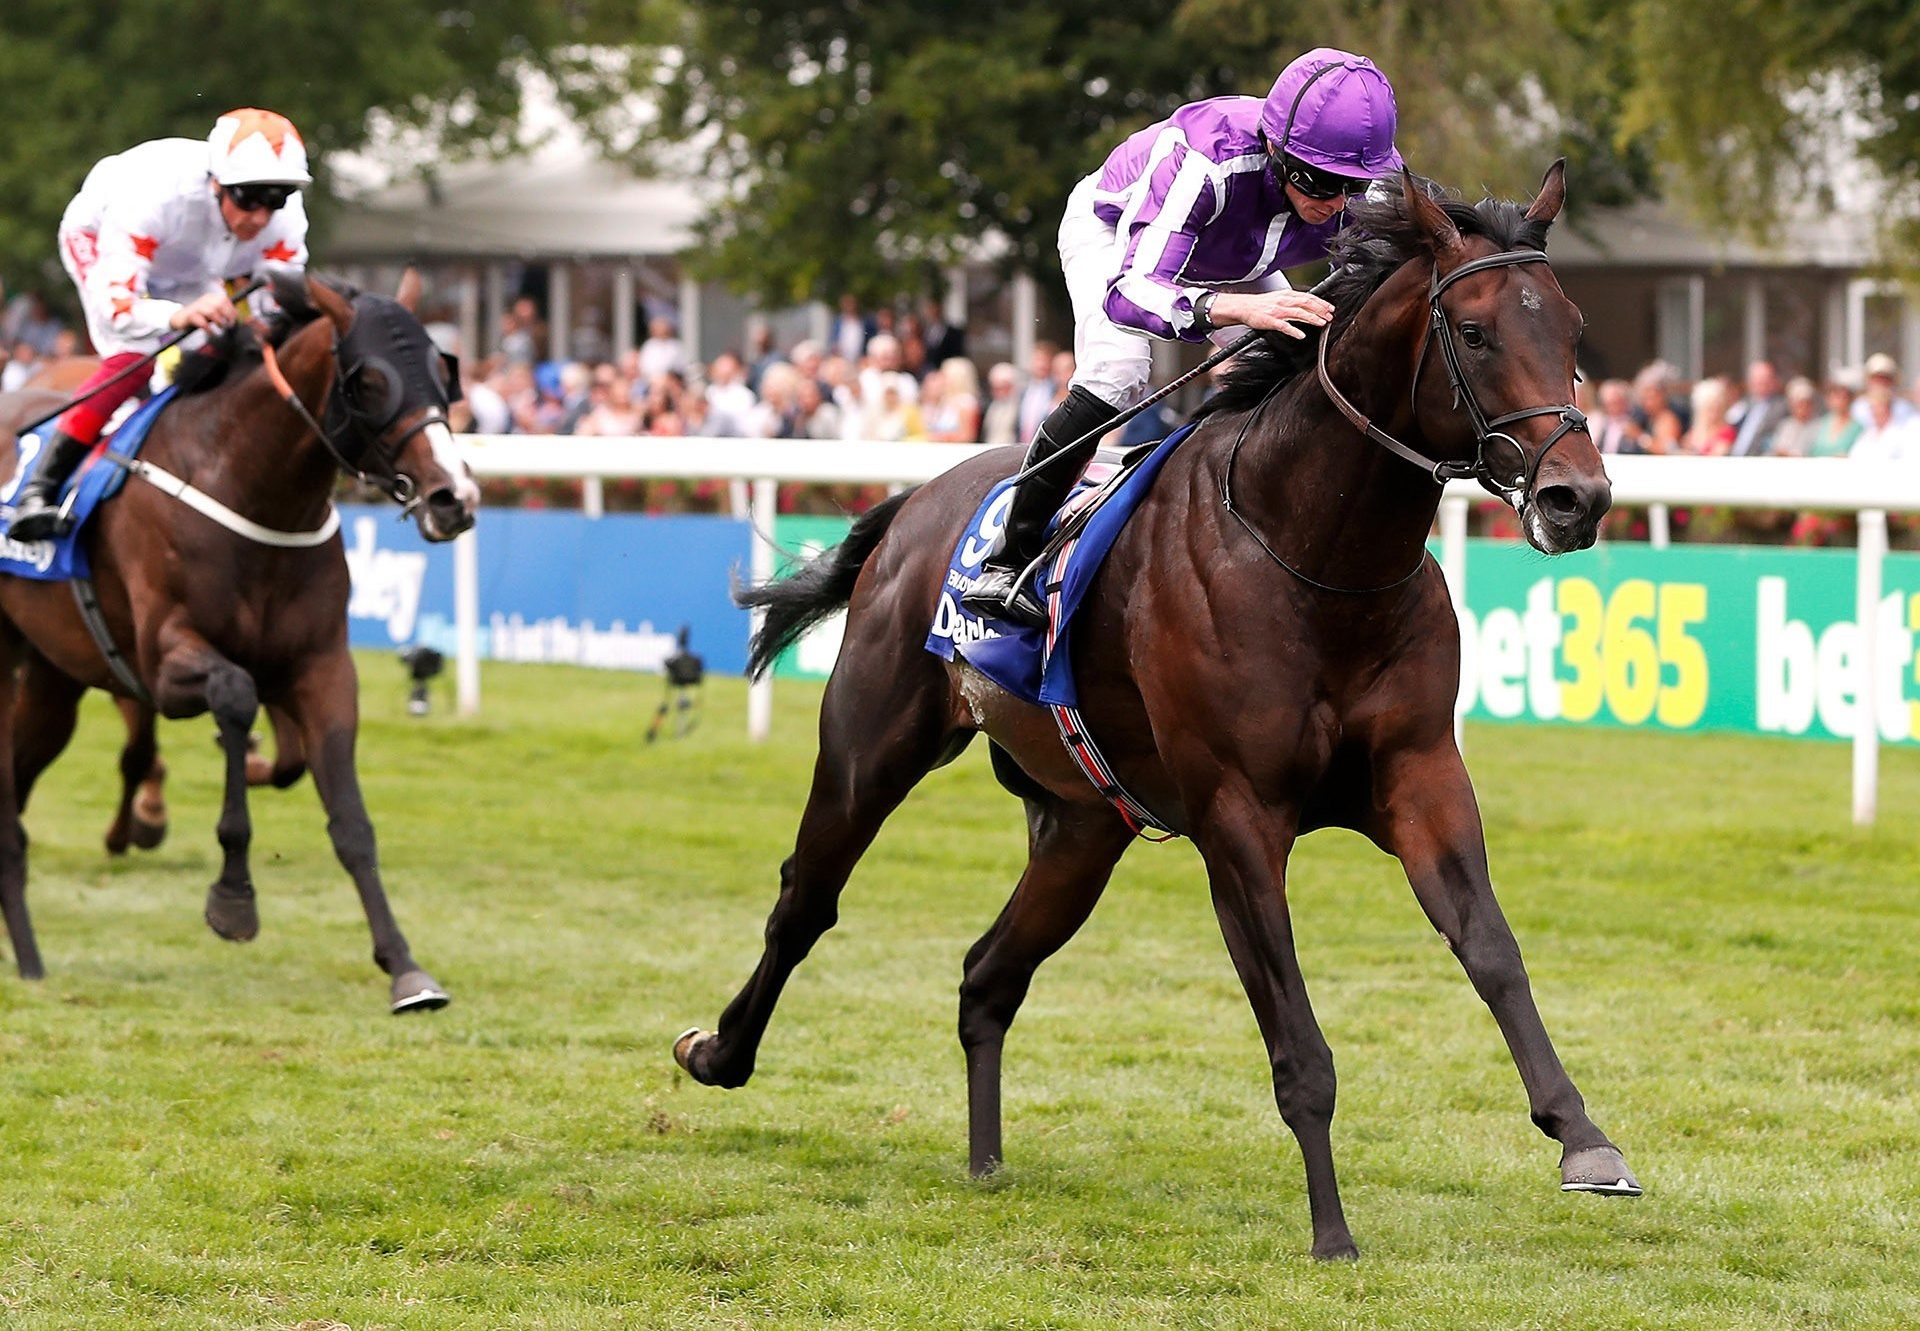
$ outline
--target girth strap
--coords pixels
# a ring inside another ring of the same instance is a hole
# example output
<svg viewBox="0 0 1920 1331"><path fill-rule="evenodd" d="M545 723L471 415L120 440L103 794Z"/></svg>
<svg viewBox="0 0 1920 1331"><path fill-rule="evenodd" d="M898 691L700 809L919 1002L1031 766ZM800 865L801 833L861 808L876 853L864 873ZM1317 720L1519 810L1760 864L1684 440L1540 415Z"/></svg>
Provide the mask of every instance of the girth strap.
<svg viewBox="0 0 1920 1331"><path fill-rule="evenodd" d="M100 650L111 672L134 699L149 707L154 706L152 698L115 642L107 624L91 579L87 577L78 577L71 580L76 603L83 622Z"/></svg>

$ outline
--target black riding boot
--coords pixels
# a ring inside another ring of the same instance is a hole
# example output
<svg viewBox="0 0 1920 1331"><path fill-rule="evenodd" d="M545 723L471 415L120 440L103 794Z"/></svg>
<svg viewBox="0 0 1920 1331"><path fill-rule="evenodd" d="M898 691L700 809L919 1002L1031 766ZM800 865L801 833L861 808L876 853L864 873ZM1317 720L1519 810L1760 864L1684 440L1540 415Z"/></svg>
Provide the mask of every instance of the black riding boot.
<svg viewBox="0 0 1920 1331"><path fill-rule="evenodd" d="M1000 545L988 557L972 586L962 597L963 606L977 614L1043 628L1047 621L1046 607L1022 574L1041 551L1050 519L1065 500L1098 445L1098 432L1120 412L1086 388L1075 386L1039 427L1022 466L1027 468L1080 442L1071 459L1064 458L1017 484Z"/></svg>
<svg viewBox="0 0 1920 1331"><path fill-rule="evenodd" d="M67 525L59 515L59 493L63 484L91 449L91 445L55 429L45 440L39 454L34 474L22 484L16 495L14 516L7 533L12 540L23 542L40 541L64 535Z"/></svg>

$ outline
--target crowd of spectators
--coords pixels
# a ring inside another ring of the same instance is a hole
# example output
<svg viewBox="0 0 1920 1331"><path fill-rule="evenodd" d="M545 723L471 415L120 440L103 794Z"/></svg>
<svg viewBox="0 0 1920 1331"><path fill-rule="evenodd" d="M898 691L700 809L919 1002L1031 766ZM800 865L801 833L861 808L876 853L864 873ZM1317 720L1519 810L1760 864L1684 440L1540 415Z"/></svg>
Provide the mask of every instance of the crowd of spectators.
<svg viewBox="0 0 1920 1331"><path fill-rule="evenodd" d="M1055 403L1064 397L1074 369L1072 354L1040 342L1025 369L999 362L983 375L966 354L964 329L946 324L933 301L908 314L885 308L864 314L851 299L843 301L826 337L776 349L770 330L758 328L744 351L724 350L703 365L694 359L669 318L652 318L643 343L623 356L555 362L537 359L547 334L534 302L523 297L504 313L494 355L466 367L467 423L477 433L688 436L989 443L1026 443Z"/></svg>
<svg viewBox="0 0 1920 1331"><path fill-rule="evenodd" d="M35 290L17 294L0 302L0 392L11 391L24 385L49 361L79 352L79 338L64 322L50 311L43 295Z"/></svg>
<svg viewBox="0 0 1920 1331"><path fill-rule="evenodd" d="M653 318L644 343L620 358L538 361L547 334L532 299L522 298L504 316L494 356L468 367L467 385L474 430L483 433L655 435L1025 444L1067 389L1074 367L1072 352L1037 342L1025 367L999 362L981 372L965 353L965 330L944 324L933 301L908 314L885 308L866 313L845 297L826 337L779 349L763 326L744 351L724 350L703 366L695 361L668 318ZM1581 383L1578 393L1602 452L1744 456L1864 456L1920 460L1920 378L1902 395L1898 364L1880 352L1855 374L1837 373L1821 384L1799 374L1784 381L1771 362L1754 361L1739 384L1722 375L1687 384L1666 362L1654 361L1633 378Z"/></svg>
<svg viewBox="0 0 1920 1331"><path fill-rule="evenodd" d="M1594 439L1603 453L1738 456L1854 457L1920 461L1920 378L1906 395L1901 392L1899 366L1890 355L1876 352L1857 373L1839 371L1820 384L1801 374L1783 381L1774 364L1765 360L1751 362L1740 385L1723 376L1711 376L1689 385L1664 361L1651 362L1632 380L1606 380L1582 406L1588 412Z"/></svg>
<svg viewBox="0 0 1920 1331"><path fill-rule="evenodd" d="M743 350L724 350L702 365L667 316L650 319L641 345L616 357L598 324L569 331L573 360L543 360L549 334L535 300L522 296L503 314L492 356L462 359L465 401L456 408L456 426L476 433L602 436L682 436L1026 444L1066 392L1075 369L1072 352L1037 341L1024 367L1003 360L981 371L967 355L966 329L948 324L937 301L867 310L852 296L842 297L824 336L778 347L767 325L756 326ZM1714 375L1689 384L1666 362L1653 361L1630 380L1582 381L1575 392L1603 454L1848 457L1920 462L1920 377L1902 392L1900 367L1890 355L1876 352L1857 371L1832 373L1823 383L1799 374L1784 378L1770 361L1753 361L1740 381ZM34 291L0 303L0 392L19 387L47 361L81 351L76 335ZM738 506L725 485L685 487L657 481L616 486L609 499L619 507L694 509ZM782 492L783 507L862 507L881 492L868 487L792 487ZM489 487L494 503L568 502L576 487L528 480ZM1161 437L1179 419L1169 408L1126 425L1122 443ZM1836 525L1811 518L1791 523L1793 539L1829 539ZM429 325L442 347L458 351L459 333L449 322Z"/></svg>
<svg viewBox="0 0 1920 1331"><path fill-rule="evenodd" d="M1067 390L1075 368L1072 354L1046 342L1036 343L1026 368L998 362L983 376L966 353L965 329L946 323L936 302L924 302L917 311L863 310L851 296L842 300L824 339L805 339L781 349L765 326L755 329L745 351L723 350L703 365L692 356L669 317L652 317L643 343L622 356L539 361L548 333L533 299L521 298L503 314L494 355L463 366L465 397L455 425L475 433L605 436L692 436L810 440L859 440L1007 444L1026 443ZM618 506L697 508L718 506L726 487L636 483L614 486L608 498ZM863 506L881 492L867 487L790 487L782 492L783 508ZM509 501L543 500L552 487L516 482L491 497ZM458 339L451 326L438 325L436 337Z"/></svg>

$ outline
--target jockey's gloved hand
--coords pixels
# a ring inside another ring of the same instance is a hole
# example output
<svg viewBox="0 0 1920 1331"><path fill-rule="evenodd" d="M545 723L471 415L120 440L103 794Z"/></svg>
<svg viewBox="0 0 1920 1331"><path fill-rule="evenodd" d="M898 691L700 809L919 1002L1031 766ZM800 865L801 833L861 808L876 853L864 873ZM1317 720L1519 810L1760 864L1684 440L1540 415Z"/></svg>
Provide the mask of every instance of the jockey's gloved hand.
<svg viewBox="0 0 1920 1331"><path fill-rule="evenodd" d="M218 330L232 325L237 319L237 311L224 289L215 288L176 310L168 322L175 329L196 328L204 330Z"/></svg>

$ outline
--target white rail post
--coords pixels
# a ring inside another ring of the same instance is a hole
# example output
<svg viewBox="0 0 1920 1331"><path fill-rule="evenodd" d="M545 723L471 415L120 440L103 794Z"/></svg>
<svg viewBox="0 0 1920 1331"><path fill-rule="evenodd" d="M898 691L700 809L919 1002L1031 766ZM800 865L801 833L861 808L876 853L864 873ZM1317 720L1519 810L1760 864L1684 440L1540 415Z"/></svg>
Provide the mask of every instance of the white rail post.
<svg viewBox="0 0 1920 1331"><path fill-rule="evenodd" d="M777 508L777 481L770 479L758 479L753 482L750 510L751 541L750 574L753 583L759 585L773 577L776 556L774 537ZM766 740L770 734L773 708L773 677L770 665L768 671L749 686L748 705L748 731L750 740L757 742ZM766 616L764 610L757 608L750 613L751 632L758 633Z"/></svg>
<svg viewBox="0 0 1920 1331"><path fill-rule="evenodd" d="M1442 550L1442 565L1457 615L1464 613L1466 607L1467 539L1469 500L1456 496L1444 496L1441 502L1439 516ZM1460 705L1457 691L1454 712L1454 728L1457 746L1464 750L1464 709Z"/></svg>
<svg viewBox="0 0 1920 1331"><path fill-rule="evenodd" d="M1648 531L1650 547L1654 549L1667 549L1670 544L1670 509L1668 504L1661 502L1649 504L1648 515Z"/></svg>
<svg viewBox="0 0 1920 1331"><path fill-rule="evenodd" d="M1876 821L1879 727L1877 700L1879 687L1877 623L1883 584L1883 567L1888 541L1886 511L1866 508L1858 514L1856 609L1857 642L1855 729L1853 737L1853 823L1867 827Z"/></svg>
<svg viewBox="0 0 1920 1331"><path fill-rule="evenodd" d="M476 529L470 529L454 541L454 602L456 629L456 675L457 713L463 717L477 715L480 706L478 565Z"/></svg>

